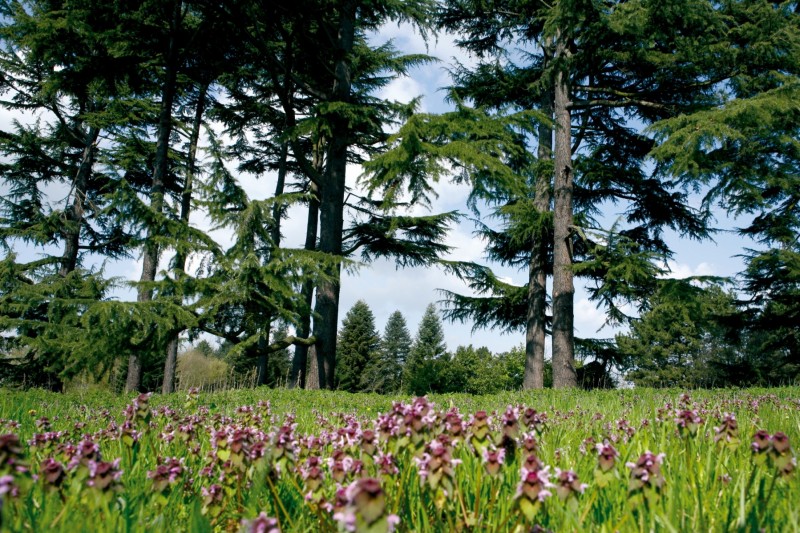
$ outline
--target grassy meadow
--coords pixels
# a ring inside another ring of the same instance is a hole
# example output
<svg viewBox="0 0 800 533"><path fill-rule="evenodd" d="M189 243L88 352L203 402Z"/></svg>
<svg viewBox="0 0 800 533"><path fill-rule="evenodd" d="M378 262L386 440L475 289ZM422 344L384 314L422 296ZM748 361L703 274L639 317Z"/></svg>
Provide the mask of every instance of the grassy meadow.
<svg viewBox="0 0 800 533"><path fill-rule="evenodd" d="M3 531L467 531L514 532L549 531L800 531L800 486L793 447L800 443L800 388L703 391L649 390L524 392L477 397L457 395L417 399L314 391L256 390L128 397L99 393L0 392L0 491Z"/></svg>

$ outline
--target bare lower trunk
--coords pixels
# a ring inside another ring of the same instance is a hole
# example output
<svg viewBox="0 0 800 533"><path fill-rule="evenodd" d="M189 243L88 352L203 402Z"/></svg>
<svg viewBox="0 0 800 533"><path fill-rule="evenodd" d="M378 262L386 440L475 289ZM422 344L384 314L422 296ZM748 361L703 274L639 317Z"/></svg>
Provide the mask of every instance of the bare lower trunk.
<svg viewBox="0 0 800 533"><path fill-rule="evenodd" d="M257 351L258 355L256 369L256 377L254 385L259 386L267 384L267 380L269 361L269 353L268 349L269 341L269 329L266 333L266 338L262 337L257 344ZM268 319L265 321L269 323L272 321ZM271 327L268 324L267 327Z"/></svg>
<svg viewBox="0 0 800 533"><path fill-rule="evenodd" d="M163 215L165 185L169 162L168 158L169 144L172 127L172 110L175 94L177 74L177 59L178 53L177 30L181 17L181 1L177 0L174 6L171 34L167 51L166 70L159 119L153 177L150 195L150 209L156 219L155 225L148 228L143 253L143 264L137 298L138 303L152 301L153 289L147 285L155 280L160 254L159 247L152 237L162 234L156 220ZM131 353L129 357L128 371L125 392L137 391L141 388L143 373L141 358L138 353Z"/></svg>
<svg viewBox="0 0 800 533"><path fill-rule="evenodd" d="M205 107L208 83L200 88L189 140L189 149L187 155L187 169L181 197L181 204L180 219L183 223L188 225L191 212L191 204L196 168L196 162L199 139ZM175 380L177 365L177 356L180 332L176 332L170 340L167 349L162 387L162 394L168 394L175 391ZM179 250L176 254L174 270L179 274L185 271L187 256Z"/></svg>
<svg viewBox="0 0 800 533"><path fill-rule="evenodd" d="M162 394L169 394L175 391L175 382L177 366L177 358L179 343L178 333L175 336L171 338L168 344L167 349L164 371L164 376L162 384Z"/></svg>
<svg viewBox="0 0 800 533"><path fill-rule="evenodd" d="M528 301L526 336L526 360L523 381L523 389L540 389L544 387L544 360L545 352L547 295L546 291L548 243L549 228L544 225L544 214L550 211L550 191L552 175L548 170L538 175L535 189L534 206L539 217L538 230L532 241L531 258L529 266ZM541 124L538 133L538 158L540 162L552 159L553 129L549 124ZM542 112L548 116L552 117L552 94L548 93L542 104Z"/></svg>
<svg viewBox="0 0 800 533"><path fill-rule="evenodd" d="M310 390L315 390L319 389L319 379L318 360L316 354L316 346L310 346L308 353L308 375L306 388Z"/></svg>
<svg viewBox="0 0 800 533"><path fill-rule="evenodd" d="M268 379L269 360L270 354L268 348L273 318L268 315L264 320L263 329L264 327L266 337L262 336L258 344L256 386L267 385ZM280 249L281 241L281 222L285 211L285 207L280 200L276 200L272 210L272 221L273 225L270 231L273 249ZM288 144L283 144L281 148L278 173L275 194L275 198L277 199L284 194L288 157Z"/></svg>
<svg viewBox="0 0 800 533"><path fill-rule="evenodd" d="M555 388L577 387L577 378L574 366L574 351L573 304L574 292L571 247L573 216L573 176L571 162L571 119L569 107L569 78L567 73L562 70L556 76L554 106L556 121L554 202L554 262L553 285L553 377ZM557 55L562 58L568 53L562 38L557 45Z"/></svg>
<svg viewBox="0 0 800 533"><path fill-rule="evenodd" d="M298 344L295 349L289 383L290 388L298 387L303 388L312 383L318 385L318 375L310 382L306 375L310 347ZM311 188L312 197L309 201L307 227L305 243L305 249L312 251L316 249L316 243L319 215L319 202L316 188L312 183ZM313 299L314 285L310 280L303 283L302 294L306 309L311 309ZM311 317L308 313L302 317L298 329L298 336L302 338L308 338L311 333Z"/></svg>

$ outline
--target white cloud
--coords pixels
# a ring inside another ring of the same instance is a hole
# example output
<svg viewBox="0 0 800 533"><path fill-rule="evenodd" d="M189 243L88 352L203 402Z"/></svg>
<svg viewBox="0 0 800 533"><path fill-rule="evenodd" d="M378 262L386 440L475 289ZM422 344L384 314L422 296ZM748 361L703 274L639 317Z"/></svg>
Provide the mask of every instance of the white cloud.
<svg viewBox="0 0 800 533"><path fill-rule="evenodd" d="M595 303L584 297L577 297L574 303L574 320L575 332L577 336L590 338L597 336L600 330L604 328L606 317L604 312L596 307Z"/></svg>
<svg viewBox="0 0 800 533"><path fill-rule="evenodd" d="M692 264L688 263L679 263L675 261L669 261L667 265L669 272L666 273L664 277L671 279L681 279L696 276L710 276L715 275L716 269L713 264L704 261L699 263Z"/></svg>
<svg viewBox="0 0 800 533"><path fill-rule="evenodd" d="M405 103L411 102L414 99L424 94L424 88L420 83L409 77L402 77L394 80L381 90L379 94L380 98ZM425 112L424 103L423 99L423 106L420 112Z"/></svg>

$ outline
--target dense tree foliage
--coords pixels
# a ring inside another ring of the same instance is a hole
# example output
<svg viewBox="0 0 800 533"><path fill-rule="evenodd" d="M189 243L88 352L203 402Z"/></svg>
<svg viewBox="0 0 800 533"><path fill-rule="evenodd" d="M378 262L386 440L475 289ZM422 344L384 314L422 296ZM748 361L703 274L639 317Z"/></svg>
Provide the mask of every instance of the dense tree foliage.
<svg viewBox="0 0 800 533"><path fill-rule="evenodd" d="M337 357L340 363L340 369L337 375L336 389L354 392L361 391L366 384L362 380L366 370L379 357L380 337L376 329L374 316L370 308L363 300L358 300L344 317L342 328L339 333L337 348Z"/></svg>
<svg viewBox="0 0 800 533"><path fill-rule="evenodd" d="M225 347L227 368L238 379L252 375L254 384L415 393L454 391L482 392L546 386L610 386L615 369L637 384L702 386L781 382L797 379L800 368L800 129L800 9L797 2L680 0L621 2L482 0L276 0L101 2L97 0L0 0L0 106L13 120L0 131L0 351L0 381L55 388L86 372L133 390L175 390L180 342L213 337ZM448 355L437 308L428 306L413 342L400 311L391 316L381 342L366 302L357 303L338 330L341 270L387 258L400 267L442 267L467 283L470 294L446 293L444 318L525 334L524 357L465 346ZM404 52L379 39L382 26L405 22L424 38L434 31L448 32L477 62L454 68L448 94L453 110L440 114L419 113L417 100L402 104L379 96L389 83L434 59ZM744 252L745 269L723 289L705 280L665 280L673 236L702 240L712 237L715 209L741 220L740 234L756 243ZM464 217L460 212L420 213L415 207L431 203L439 179L451 179L470 188L469 205L490 264L447 261L447 229ZM574 278L582 279L610 324L630 329L613 340L574 339ZM284 220L293 205L306 210L304 247L295 250L284 243ZM141 260L137 282L107 275L116 262ZM494 264L523 270L527 282L515 286L490 270ZM248 189L243 180L275 180L269 191ZM349 165L364 169L356 188L346 179ZM545 360L545 338L552 339L552 362Z"/></svg>
<svg viewBox="0 0 800 533"><path fill-rule="evenodd" d="M365 390L384 393L398 392L402 390L403 369L408 358L412 344L412 339L405 319L400 311L395 311L388 318L381 340L377 357L373 358L366 368L362 378L362 385Z"/></svg>

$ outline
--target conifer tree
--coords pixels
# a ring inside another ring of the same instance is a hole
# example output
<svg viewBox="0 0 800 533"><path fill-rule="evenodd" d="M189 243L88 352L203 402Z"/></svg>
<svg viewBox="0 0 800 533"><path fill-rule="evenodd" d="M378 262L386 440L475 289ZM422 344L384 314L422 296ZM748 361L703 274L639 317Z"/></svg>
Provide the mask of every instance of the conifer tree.
<svg viewBox="0 0 800 533"><path fill-rule="evenodd" d="M402 372L410 351L412 340L404 317L400 311L395 311L389 317L381 341L378 356L371 360L364 372L362 380L362 389L373 392L384 393L394 393L402 390Z"/></svg>
<svg viewBox="0 0 800 533"><path fill-rule="evenodd" d="M340 367L337 377L336 389L352 392L358 392L362 390L362 385L365 369L379 357L380 337L376 329L374 316L370 308L363 300L358 300L345 316L338 338L338 356Z"/></svg>
<svg viewBox="0 0 800 533"><path fill-rule="evenodd" d="M402 56L390 43L373 47L365 35L388 19L409 21L425 31L433 3L428 0L363 5L358 1L308 1L296 4L244 0L224 5L229 17L257 21L247 28L249 49L254 52L244 91L237 92L257 104L251 108L262 117L270 117L274 137L290 147L290 169L298 179L297 188L308 193L309 212L306 250L316 249L336 260L359 254L367 261L386 256L396 258L401 265L430 264L445 249L440 242L447 224L456 218L452 213L431 217L395 217L396 204L361 198L349 191L345 202L345 167L381 149L385 140L384 126L407 115L410 106L378 99L373 94L392 79L407 72L409 68L428 59L421 55ZM328 272L322 286L317 286L313 332L316 362L320 370L313 386L333 387L340 266ZM305 347L298 347L291 382L305 384ZM345 212L354 213L352 227L345 227ZM311 302L310 284L303 287L307 303ZM301 323L300 333L307 334L307 327Z"/></svg>
<svg viewBox="0 0 800 533"><path fill-rule="evenodd" d="M437 391L439 376L447 362L447 354L441 320L434 304L429 304L424 313L408 355L403 371L404 390L409 394L422 395Z"/></svg>
<svg viewBox="0 0 800 533"><path fill-rule="evenodd" d="M626 376L638 386L659 387L704 387L748 384L738 380L735 374L747 373L741 362L742 350L737 346L728 330L727 322L736 311L734 297L713 283L697 286L702 280L679 280L667 279L661 281L656 292L649 301L647 310L631 323L630 331L616 336L616 346L627 367L632 369ZM751 372L752 379L757 377Z"/></svg>
<svg viewBox="0 0 800 533"><path fill-rule="evenodd" d="M767 357L774 372L771 377L780 380L794 380L800 371L800 249L798 239L800 228L800 159L796 145L799 129L797 102L800 92L800 18L796 2L741 2L729 2L718 8L730 19L727 27L726 64L737 65L728 78L716 77L719 97L717 105L704 107L695 112L659 122L652 127L660 143L653 153L657 162L672 179L697 180L707 186L706 205L719 205L733 216L751 215L753 221L739 230L742 235L754 239L758 247L745 251L746 269L741 275L741 291L749 297L741 303L740 329L761 346L750 350L756 360Z"/></svg>
<svg viewBox="0 0 800 533"><path fill-rule="evenodd" d="M490 298L458 297L450 318L474 317L477 324L495 323L508 327L526 313L521 303L527 302L530 345L540 347L543 305L534 305L544 253L552 253L553 296L554 378L555 386L575 386L572 314L572 276L580 274L593 279L592 297L607 308L610 322L629 320L620 303L639 305L652 290L653 279L670 252L662 237L667 227L694 239L708 236L708 205L697 211L687 207L687 193L696 183L688 174L675 179L647 162L657 141L653 131L633 128L632 120L648 125L719 105L725 84L740 77L734 61L720 61L719 52L732 56L746 36L738 31L728 31L739 23L764 24L763 34L770 34L770 17L744 16L737 12L769 9L766 1L750 7L747 2L719 5L703 0L676 3L673 7L644 3L613 3L602 8L597 4L562 1L547 4L492 1L451 0L440 11L440 24L461 33L460 45L484 59L475 70L460 69L456 78L459 93L502 114L537 107L552 115L554 137L549 180L539 173L540 191L552 186L552 206L545 208L545 197L533 184L518 197L485 195L492 189L478 190L486 201L498 203L505 216L517 205L532 205L539 222L526 227L535 229L524 244L510 232L498 241L497 253L510 263L519 261L521 251L527 248L530 281L527 295L500 282L483 267L465 271L475 291ZM600 228L591 218L593 208L606 201L625 204L622 227ZM505 53L508 40L527 44L532 52L516 57ZM540 169L547 167L549 134L539 134ZM534 247L537 238L552 230L552 248ZM418 161L437 153L418 143ZM535 350L529 347L530 368L541 367ZM749 53L747 59L757 71L759 60ZM608 260L625 260L625 267ZM538 317L531 320L534 306ZM521 172L523 180L532 174ZM627 275L623 284L618 275Z"/></svg>

